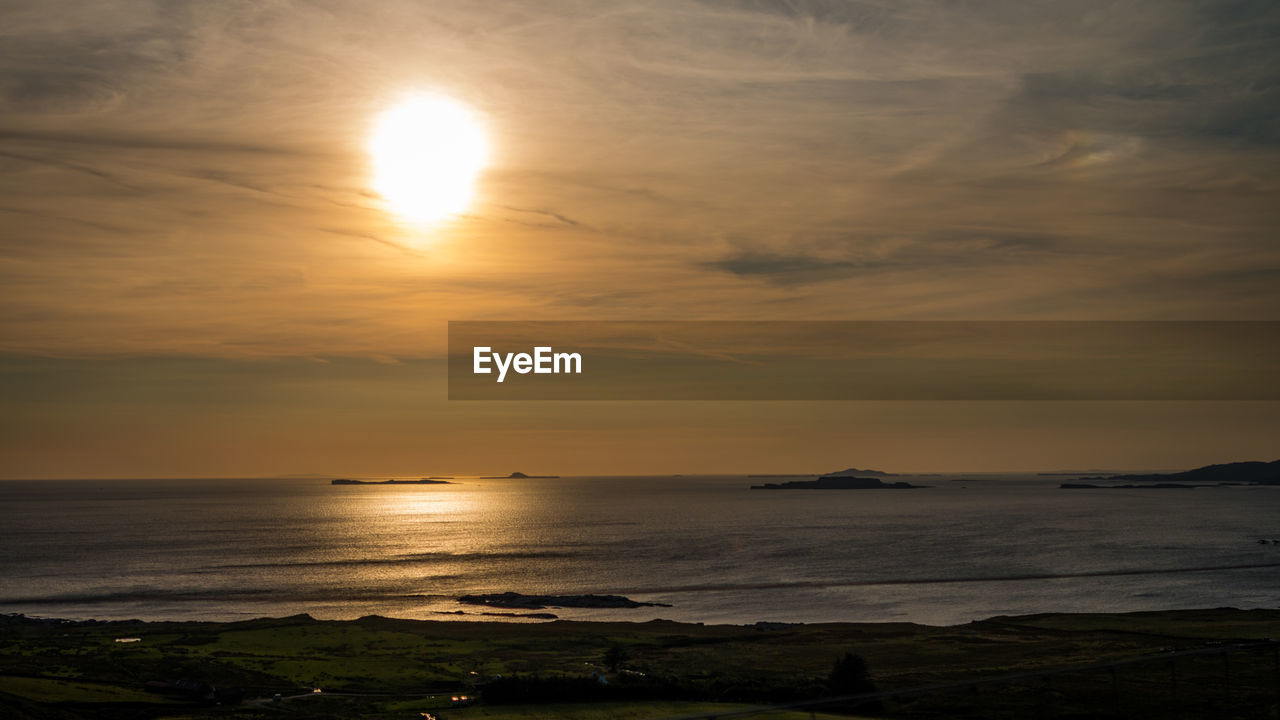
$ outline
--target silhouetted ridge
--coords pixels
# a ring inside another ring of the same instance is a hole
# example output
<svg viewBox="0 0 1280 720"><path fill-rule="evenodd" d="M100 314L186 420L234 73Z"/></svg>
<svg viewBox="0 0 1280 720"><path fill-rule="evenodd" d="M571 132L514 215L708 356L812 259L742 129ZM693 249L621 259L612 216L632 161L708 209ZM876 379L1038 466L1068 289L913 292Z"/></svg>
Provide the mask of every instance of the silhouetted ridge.
<svg viewBox="0 0 1280 720"><path fill-rule="evenodd" d="M1270 462L1252 461L1209 465L1184 472L1163 474L1148 474L1114 475L1107 478L1112 480L1165 482L1176 481L1211 483L1247 483L1263 485L1280 485L1280 460Z"/></svg>
<svg viewBox="0 0 1280 720"><path fill-rule="evenodd" d="M902 482L887 483L876 478L837 476L823 476L815 480L794 481L782 483L769 483L751 486L751 489L778 490L859 490L882 489L913 489L925 487Z"/></svg>
<svg viewBox="0 0 1280 720"><path fill-rule="evenodd" d="M824 476L854 476L877 477L887 477L894 476L897 474L872 469L868 469L846 468L848 469L828 473Z"/></svg>

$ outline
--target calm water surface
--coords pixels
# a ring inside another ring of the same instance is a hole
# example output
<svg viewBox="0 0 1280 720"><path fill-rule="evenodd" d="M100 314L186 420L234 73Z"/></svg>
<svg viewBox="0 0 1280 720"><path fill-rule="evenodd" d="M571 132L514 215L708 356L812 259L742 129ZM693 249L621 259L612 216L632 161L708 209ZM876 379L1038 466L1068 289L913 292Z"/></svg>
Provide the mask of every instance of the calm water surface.
<svg viewBox="0 0 1280 720"><path fill-rule="evenodd" d="M352 618L369 614L432 619L494 619L455 601L459 595L482 592L611 593L672 605L625 610L553 609L562 618L725 622L912 621L945 625L1002 614L1060 611L1123 611L1172 608L1280 606L1280 544L1258 542L1280 538L1280 487L1230 487L1189 490L1057 490L1061 477L951 476L904 478L930 490L750 492L754 479L731 477L568 478L549 480L468 480L437 486L332 486L321 480L0 481L0 611L52 617L228 620L306 612L320 618Z"/></svg>

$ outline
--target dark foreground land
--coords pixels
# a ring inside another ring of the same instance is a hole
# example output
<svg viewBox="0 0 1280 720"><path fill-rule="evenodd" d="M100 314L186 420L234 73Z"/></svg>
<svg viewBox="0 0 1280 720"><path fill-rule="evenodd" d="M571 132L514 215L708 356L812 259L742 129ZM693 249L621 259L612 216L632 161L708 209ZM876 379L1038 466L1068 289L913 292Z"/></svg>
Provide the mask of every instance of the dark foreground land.
<svg viewBox="0 0 1280 720"><path fill-rule="evenodd" d="M1280 638L1280 611L1221 609L1104 615L1038 615L996 618L954 627L931 627L905 623L719 626L670 623L484 623L415 621L370 617L354 621L317 621L305 616L226 623L67 622L0 616L0 718L137 718L642 718L731 713L763 705L809 702L812 698L914 689L857 705L852 700L818 708L812 717L989 718L1155 717L1276 718L1280 691L1280 654L1268 638ZM810 718L810 708L797 707L754 715L766 718ZM473 705L457 708L452 698L466 695Z"/></svg>

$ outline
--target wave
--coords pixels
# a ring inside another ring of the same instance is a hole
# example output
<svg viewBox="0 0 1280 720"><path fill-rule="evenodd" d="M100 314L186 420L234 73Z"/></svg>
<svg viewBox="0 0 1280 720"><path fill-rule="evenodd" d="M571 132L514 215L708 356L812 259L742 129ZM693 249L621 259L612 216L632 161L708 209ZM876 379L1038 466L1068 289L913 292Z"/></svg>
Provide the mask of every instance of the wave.
<svg viewBox="0 0 1280 720"><path fill-rule="evenodd" d="M1161 575L1258 569L1280 568L1280 562L1173 568L1146 568L1105 570L1059 573L1033 573L985 576L962 576L919 578L890 578L859 580L821 580L775 581L752 583L732 583L623 588L615 588L600 592L624 594L667 594L730 591L747 591L781 589L821 589L847 587L1012 582L1046 580L1153 575Z"/></svg>
<svg viewBox="0 0 1280 720"><path fill-rule="evenodd" d="M358 602L415 601L439 601L456 599L456 595L415 594L364 592L337 592L328 588L311 592L293 590L285 592L261 588L232 589L224 588L211 588L204 590L164 590L137 589L133 590L58 594L54 595L5 598L0 598L0 605L78 605L143 602L191 602L224 601L230 598L248 602L267 602L278 603L331 601Z"/></svg>
<svg viewBox="0 0 1280 720"><path fill-rule="evenodd" d="M329 560L309 560L219 564L202 566L201 570L254 569L280 569L294 567L331 567L397 565L418 563L461 562L478 562L508 560L564 559L578 556L577 553L554 551L510 551L506 552L451 553L441 552L405 554L384 558L353 558Z"/></svg>

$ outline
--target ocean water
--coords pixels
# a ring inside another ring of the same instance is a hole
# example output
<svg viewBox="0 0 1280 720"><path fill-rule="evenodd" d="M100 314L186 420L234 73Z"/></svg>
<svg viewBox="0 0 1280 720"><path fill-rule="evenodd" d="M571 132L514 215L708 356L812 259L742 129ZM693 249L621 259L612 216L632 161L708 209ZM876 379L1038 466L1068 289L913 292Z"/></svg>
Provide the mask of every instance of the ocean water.
<svg viewBox="0 0 1280 720"><path fill-rule="evenodd" d="M889 621L953 624L1005 613L1122 611L1231 606L1245 608L1280 606L1280 544L1258 542L1280 538L1280 487L1228 487L1187 490L1058 490L1059 477L947 475L903 478L930 490L751 492L749 477L591 477L527 480L460 479L450 486L333 486L322 480L0 481L0 611L64 618L228 620L307 613L319 618L346 619L372 614L421 619L496 619L456 600L466 593L612 593L671 607L548 610L565 619L668 619L709 623Z"/></svg>

